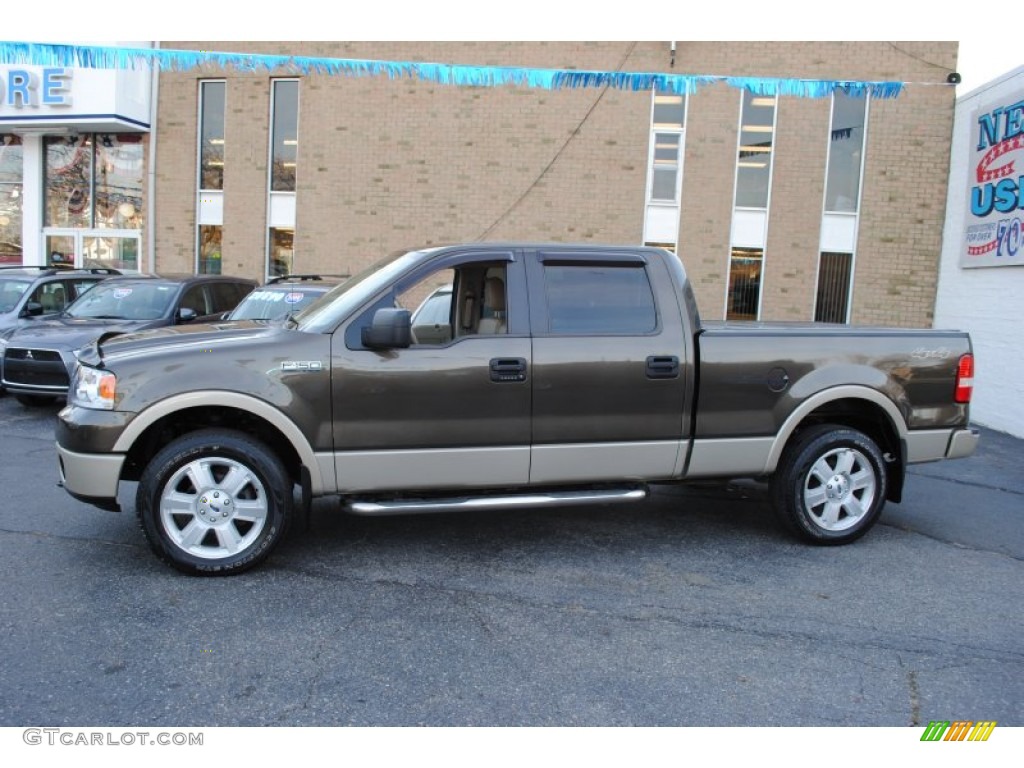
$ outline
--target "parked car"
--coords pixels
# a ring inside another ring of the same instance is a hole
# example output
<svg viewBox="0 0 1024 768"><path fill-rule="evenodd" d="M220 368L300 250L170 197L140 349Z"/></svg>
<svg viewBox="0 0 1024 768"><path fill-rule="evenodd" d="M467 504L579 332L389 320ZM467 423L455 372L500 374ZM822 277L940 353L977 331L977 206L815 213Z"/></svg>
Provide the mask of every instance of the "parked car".
<svg viewBox="0 0 1024 768"><path fill-rule="evenodd" d="M68 405L55 425L60 482L73 497L117 510L119 483L137 481L135 508L155 554L188 574L229 574L245 570L269 556L296 513L296 487L304 507L315 497L339 496L345 510L365 516L635 501L645 497L650 485L734 478L765 478L780 521L803 541L826 546L853 542L873 527L887 501L900 501L908 464L970 456L980 435L968 422L974 363L969 335L955 330L861 328L836 325L702 322L682 264L674 254L655 247L474 243L399 253L349 281L289 322L194 326L98 340L80 351ZM436 284L440 273L453 285L445 340L425 343L413 337L410 311L395 302Z"/></svg>
<svg viewBox="0 0 1024 768"><path fill-rule="evenodd" d="M451 319L452 285L444 285L436 289L422 301L413 313L411 319L411 327L413 338L418 343L446 343L451 340Z"/></svg>
<svg viewBox="0 0 1024 768"><path fill-rule="evenodd" d="M122 274L117 270L105 268L85 269L75 269L35 266L0 266L0 339L6 338L18 327L32 323L41 318L48 318L58 314L93 285L112 276ZM2 356L0 356L0 381L2 381ZM0 394L5 389L0 384Z"/></svg>
<svg viewBox="0 0 1024 768"><path fill-rule="evenodd" d="M2 385L26 405L43 405L66 395L77 349L100 336L128 333L166 326L217 320L257 286L255 280L218 275L161 276L152 275L110 277L92 290L85 293L57 315L16 329L0 342Z"/></svg>
<svg viewBox="0 0 1024 768"><path fill-rule="evenodd" d="M311 304L346 279L348 275L329 275L304 274L300 275L286 275L272 278L249 294L232 310L224 315L224 320L259 320L278 321L295 314Z"/></svg>

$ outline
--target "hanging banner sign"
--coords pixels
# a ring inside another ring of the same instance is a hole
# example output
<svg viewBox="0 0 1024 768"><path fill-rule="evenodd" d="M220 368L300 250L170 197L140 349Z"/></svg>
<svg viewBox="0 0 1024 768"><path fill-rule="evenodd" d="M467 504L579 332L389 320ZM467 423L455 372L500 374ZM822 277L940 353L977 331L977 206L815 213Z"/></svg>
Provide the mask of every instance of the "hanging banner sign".
<svg viewBox="0 0 1024 768"><path fill-rule="evenodd" d="M972 116L972 138L964 241L961 252L960 265L966 267L1024 266L1024 151L1024 99L1012 98L989 104L978 109Z"/></svg>

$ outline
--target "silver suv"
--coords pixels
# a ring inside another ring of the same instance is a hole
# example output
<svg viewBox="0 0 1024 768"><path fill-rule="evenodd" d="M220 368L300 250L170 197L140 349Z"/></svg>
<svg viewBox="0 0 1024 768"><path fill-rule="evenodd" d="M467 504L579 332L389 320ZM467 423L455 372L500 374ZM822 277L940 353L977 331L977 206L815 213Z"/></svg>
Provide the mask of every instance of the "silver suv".
<svg viewBox="0 0 1024 768"><path fill-rule="evenodd" d="M75 269L35 266L0 266L0 340L7 338L18 328L32 323L42 318L49 318L57 315L95 284L109 277L121 274L118 270L106 268ZM2 345L0 345L0 395L4 392L2 384Z"/></svg>

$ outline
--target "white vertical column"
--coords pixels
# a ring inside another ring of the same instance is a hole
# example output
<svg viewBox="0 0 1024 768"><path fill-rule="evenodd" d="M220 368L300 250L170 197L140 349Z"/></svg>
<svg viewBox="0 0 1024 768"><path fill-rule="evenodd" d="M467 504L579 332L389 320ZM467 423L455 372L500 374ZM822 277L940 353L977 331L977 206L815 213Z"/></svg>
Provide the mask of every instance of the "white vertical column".
<svg viewBox="0 0 1024 768"><path fill-rule="evenodd" d="M23 246L23 265L45 265L42 231L43 227L43 202L45 189L43 174L43 145L42 136L37 134L30 134L22 136L23 162L22 242Z"/></svg>

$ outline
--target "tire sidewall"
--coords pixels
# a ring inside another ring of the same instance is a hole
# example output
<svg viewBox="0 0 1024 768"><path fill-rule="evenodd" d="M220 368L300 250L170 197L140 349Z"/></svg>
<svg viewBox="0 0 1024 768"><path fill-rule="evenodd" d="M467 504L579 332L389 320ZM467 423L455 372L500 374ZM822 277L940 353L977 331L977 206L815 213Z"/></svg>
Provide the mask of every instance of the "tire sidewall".
<svg viewBox="0 0 1024 768"><path fill-rule="evenodd" d="M229 575L249 569L267 557L284 535L290 515L292 485L282 464L263 444L242 433L225 430L206 430L178 438L160 451L150 460L139 481L136 503L140 524L151 547L158 556L179 570L196 575ZM227 458L242 464L257 476L266 494L267 518L263 529L253 543L243 551L221 559L201 558L183 550L169 537L160 513L160 500L167 483L181 467L195 460L210 457Z"/></svg>
<svg viewBox="0 0 1024 768"><path fill-rule="evenodd" d="M789 529L806 541L826 545L849 543L863 536L877 521L885 504L887 489L887 470L880 449L867 435L855 429L834 425L823 425L808 430L799 436L780 464L773 487L776 512ZM821 527L807 509L803 497L805 484L810 470L820 458L838 448L852 448L862 454L870 464L875 476L875 495L870 508L852 527L838 531L831 531Z"/></svg>

